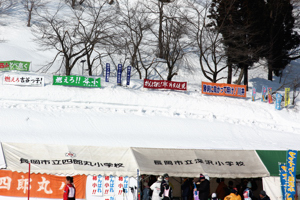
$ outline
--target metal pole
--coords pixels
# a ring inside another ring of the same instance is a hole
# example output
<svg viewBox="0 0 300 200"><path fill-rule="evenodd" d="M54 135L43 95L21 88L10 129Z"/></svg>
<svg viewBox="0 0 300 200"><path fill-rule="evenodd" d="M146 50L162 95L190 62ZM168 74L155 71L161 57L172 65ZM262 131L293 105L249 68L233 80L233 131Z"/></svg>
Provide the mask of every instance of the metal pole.
<svg viewBox="0 0 300 200"><path fill-rule="evenodd" d="M138 168L137 171L137 200L140 200L140 173Z"/></svg>
<svg viewBox="0 0 300 200"><path fill-rule="evenodd" d="M29 167L28 180L28 200L29 200L30 196L30 169L31 165L29 162Z"/></svg>

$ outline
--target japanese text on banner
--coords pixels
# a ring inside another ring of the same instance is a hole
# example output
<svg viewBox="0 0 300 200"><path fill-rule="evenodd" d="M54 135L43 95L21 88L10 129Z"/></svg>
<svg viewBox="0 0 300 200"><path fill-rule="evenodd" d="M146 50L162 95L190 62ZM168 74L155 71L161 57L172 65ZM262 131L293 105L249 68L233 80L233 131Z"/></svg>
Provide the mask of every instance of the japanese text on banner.
<svg viewBox="0 0 300 200"><path fill-rule="evenodd" d="M245 97L246 97L246 86L244 85L240 85L224 84L214 83L202 82L202 94L212 95L225 96Z"/></svg>
<svg viewBox="0 0 300 200"><path fill-rule="evenodd" d="M297 151L295 150L288 150L287 155L287 181L288 179L287 186L287 200L293 199L293 198L296 193L296 171L297 155Z"/></svg>
<svg viewBox="0 0 300 200"><path fill-rule="evenodd" d="M93 78L81 76L77 76L74 75L70 76L53 76L53 85L60 85L71 86L88 87L101 87L101 79L99 78Z"/></svg>
<svg viewBox="0 0 300 200"><path fill-rule="evenodd" d="M281 182L281 188L283 200L287 199L286 198L286 194L287 178L287 169L286 164L282 163L279 163L280 180Z"/></svg>

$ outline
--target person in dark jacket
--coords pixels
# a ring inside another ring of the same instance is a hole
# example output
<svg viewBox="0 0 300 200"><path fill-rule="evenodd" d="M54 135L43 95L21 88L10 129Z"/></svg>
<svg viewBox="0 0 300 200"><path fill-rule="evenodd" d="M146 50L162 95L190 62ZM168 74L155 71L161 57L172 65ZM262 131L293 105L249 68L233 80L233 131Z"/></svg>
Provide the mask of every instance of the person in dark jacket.
<svg viewBox="0 0 300 200"><path fill-rule="evenodd" d="M210 183L206 178L205 180L205 176L202 174L200 174L200 178L199 181L201 181L197 183L197 188L199 196L199 199L202 200L208 200L210 191Z"/></svg>
<svg viewBox="0 0 300 200"><path fill-rule="evenodd" d="M260 195L260 200L270 200L269 196L268 196L264 190L261 191L259 197Z"/></svg>
<svg viewBox="0 0 300 200"><path fill-rule="evenodd" d="M163 176L164 180L161 183L161 188L160 186L161 190L159 196L163 198L162 200L172 200L172 189L169 184L169 176L168 174L164 174Z"/></svg>
<svg viewBox="0 0 300 200"><path fill-rule="evenodd" d="M188 200L190 188L190 183L188 178L185 178L182 185L181 184L182 196L183 200Z"/></svg>

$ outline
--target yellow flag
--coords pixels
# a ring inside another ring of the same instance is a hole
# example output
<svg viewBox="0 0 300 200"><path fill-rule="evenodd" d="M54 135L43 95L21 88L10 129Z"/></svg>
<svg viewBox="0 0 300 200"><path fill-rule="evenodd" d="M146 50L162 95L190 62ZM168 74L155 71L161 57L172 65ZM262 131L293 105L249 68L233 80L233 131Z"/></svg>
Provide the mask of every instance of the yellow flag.
<svg viewBox="0 0 300 200"><path fill-rule="evenodd" d="M290 103L290 98L289 91L290 93L290 88L285 88L285 107L289 105Z"/></svg>

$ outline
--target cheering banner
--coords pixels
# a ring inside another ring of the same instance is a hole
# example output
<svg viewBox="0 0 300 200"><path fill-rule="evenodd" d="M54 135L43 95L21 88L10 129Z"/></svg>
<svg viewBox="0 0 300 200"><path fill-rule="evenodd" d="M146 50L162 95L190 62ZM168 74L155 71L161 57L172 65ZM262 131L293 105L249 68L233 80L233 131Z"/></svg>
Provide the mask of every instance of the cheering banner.
<svg viewBox="0 0 300 200"><path fill-rule="evenodd" d="M128 66L127 69L127 84L129 87L130 83L131 71L131 66Z"/></svg>
<svg viewBox="0 0 300 200"><path fill-rule="evenodd" d="M35 198L49 198L62 199L66 182L66 178L62 176L49 175L45 174L30 174L30 197ZM3 196L26 197L28 196L28 173L21 173L4 170L0 170L0 194ZM73 177L74 179L74 183L76 190L76 199L85 199L86 179L86 175L78 175Z"/></svg>
<svg viewBox="0 0 300 200"><path fill-rule="evenodd" d="M286 198L286 194L287 178L287 168L286 164L282 163L279 163L279 170L280 174L281 188L283 200L287 199Z"/></svg>
<svg viewBox="0 0 300 200"><path fill-rule="evenodd" d="M117 84L121 85L122 71L122 64L118 64L117 75Z"/></svg>
<svg viewBox="0 0 300 200"><path fill-rule="evenodd" d="M244 97L246 97L246 86L244 85L240 85L224 84L214 83L202 82L202 94L212 95L225 96Z"/></svg>
<svg viewBox="0 0 300 200"><path fill-rule="evenodd" d="M253 87L252 92L252 101L255 101L256 95L256 89L257 88Z"/></svg>
<svg viewBox="0 0 300 200"><path fill-rule="evenodd" d="M285 88L285 107L287 107L290 103L290 97L289 92L290 94L290 88Z"/></svg>
<svg viewBox="0 0 300 200"><path fill-rule="evenodd" d="M144 88L155 89L166 89L177 90L186 91L187 89L187 82L177 82L173 81L159 80L154 80L144 79Z"/></svg>
<svg viewBox="0 0 300 200"><path fill-rule="evenodd" d="M281 110L281 107L282 95L278 93L276 95L275 109L280 110Z"/></svg>
<svg viewBox="0 0 300 200"><path fill-rule="evenodd" d="M103 188L102 190L103 184L103 177L100 175L96 176L93 176L92 179L92 184L91 182L92 188L91 186L92 190L92 195L99 196L103 196Z"/></svg>
<svg viewBox="0 0 300 200"><path fill-rule="evenodd" d="M297 155L297 151L295 150L288 150L287 155L287 175L288 173L287 180L287 200L294 199L294 197L296 193L296 171Z"/></svg>
<svg viewBox="0 0 300 200"><path fill-rule="evenodd" d="M0 61L0 71L10 71L14 70L19 71L29 71L30 63L31 62L17 61L14 60L10 61Z"/></svg>
<svg viewBox="0 0 300 200"><path fill-rule="evenodd" d="M272 89L270 86L268 89L268 100L269 104L272 104L273 103L272 94Z"/></svg>
<svg viewBox="0 0 300 200"><path fill-rule="evenodd" d="M109 82L110 74L110 65L108 62L106 65L106 82Z"/></svg>
<svg viewBox="0 0 300 200"><path fill-rule="evenodd" d="M3 84L6 85L12 85L29 86L33 86L44 87L44 77L42 76L38 76L24 75L20 75L4 74L3 79Z"/></svg>
<svg viewBox="0 0 300 200"><path fill-rule="evenodd" d="M267 87L263 86L262 87L262 96L261 101L266 101L267 97L266 99L267 95Z"/></svg>
<svg viewBox="0 0 300 200"><path fill-rule="evenodd" d="M70 86L87 87L101 87L101 79L99 78L92 78L80 76L74 76L76 75L68 76L55 76L54 74L53 79L53 85L59 85Z"/></svg>

